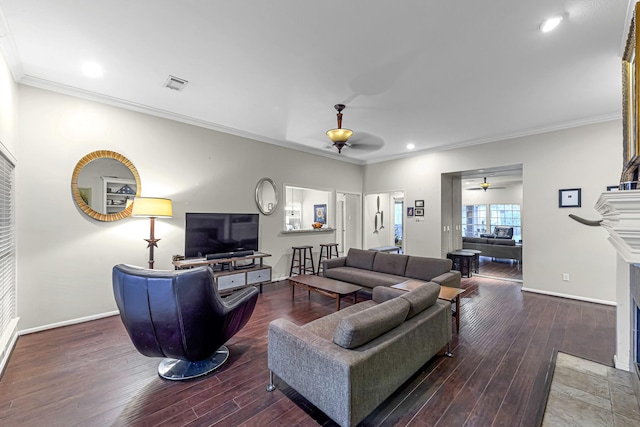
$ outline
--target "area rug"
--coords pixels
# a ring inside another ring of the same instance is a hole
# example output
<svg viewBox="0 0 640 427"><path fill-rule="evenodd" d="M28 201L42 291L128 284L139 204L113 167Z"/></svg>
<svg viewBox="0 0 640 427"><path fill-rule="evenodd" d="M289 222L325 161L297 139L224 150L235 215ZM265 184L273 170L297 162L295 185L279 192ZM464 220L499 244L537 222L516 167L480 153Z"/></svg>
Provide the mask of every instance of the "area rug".
<svg viewBox="0 0 640 427"><path fill-rule="evenodd" d="M605 365L555 350L547 377L548 392L545 407L537 424L544 427L569 426L587 427L592 426L613 426L620 427L640 425L640 409L632 387L630 373Z"/></svg>

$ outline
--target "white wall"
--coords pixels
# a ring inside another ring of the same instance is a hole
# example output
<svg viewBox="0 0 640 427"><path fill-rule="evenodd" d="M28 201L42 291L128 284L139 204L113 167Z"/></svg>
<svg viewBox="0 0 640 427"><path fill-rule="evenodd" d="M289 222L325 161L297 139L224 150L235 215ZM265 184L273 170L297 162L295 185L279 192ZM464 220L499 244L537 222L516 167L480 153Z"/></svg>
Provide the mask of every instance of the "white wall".
<svg viewBox="0 0 640 427"><path fill-rule="evenodd" d="M524 287L535 291L563 295L572 295L582 299L606 302L615 302L615 251L608 242L605 230L580 224L567 217L570 212L592 220L600 217L593 207L602 192L619 181L622 159L622 123L618 120L443 152L420 155L404 159L365 166L365 192L371 193L388 188L405 188L405 198L409 206L414 199L425 199L425 222L406 221L405 253L428 256L440 256L442 251L441 220L441 174L454 172L516 164L523 164L523 267ZM582 208L558 209L558 190L564 188L582 188ZM562 282L562 273L570 273L571 282Z"/></svg>
<svg viewBox="0 0 640 427"><path fill-rule="evenodd" d="M18 99L18 87L14 81L8 66L3 56L0 53L0 142L15 158L17 151L18 140L17 123Z"/></svg>
<svg viewBox="0 0 640 427"><path fill-rule="evenodd" d="M184 253L184 212L258 212L254 199L256 183L263 177L273 178L280 192L284 183L312 188L335 188L356 193L362 192L362 167L122 109L26 86L19 86L19 115L20 143L17 151L22 160L18 169L18 257L20 330L25 330L116 310L111 285L111 269L117 263L127 263L146 266L148 255L144 239L149 233L149 219L132 218L110 223L98 222L87 217L75 207L70 190L71 174L78 160L91 151L105 149L119 152L133 162L140 174L142 195L173 198L174 218L156 220L156 237L161 238L155 253L156 269L172 269L171 256ZM274 278L288 276L291 246L312 244L317 257L319 244L336 241L333 233L282 235L284 210L282 201L275 214L260 217L260 250L274 255L266 260L274 269ZM335 212L327 212L334 219Z"/></svg>

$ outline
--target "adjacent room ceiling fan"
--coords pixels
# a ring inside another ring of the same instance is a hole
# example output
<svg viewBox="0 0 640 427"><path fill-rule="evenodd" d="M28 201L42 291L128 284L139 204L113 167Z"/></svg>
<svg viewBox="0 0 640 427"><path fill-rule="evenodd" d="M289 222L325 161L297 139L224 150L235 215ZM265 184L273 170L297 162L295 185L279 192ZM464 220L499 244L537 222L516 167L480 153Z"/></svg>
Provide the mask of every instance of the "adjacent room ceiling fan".
<svg viewBox="0 0 640 427"><path fill-rule="evenodd" d="M484 177L484 181L479 184L479 187L475 187L467 188L467 190L484 190L485 192L489 189L495 190L500 189L504 189L507 187L497 187L493 186L488 182L486 177Z"/></svg>

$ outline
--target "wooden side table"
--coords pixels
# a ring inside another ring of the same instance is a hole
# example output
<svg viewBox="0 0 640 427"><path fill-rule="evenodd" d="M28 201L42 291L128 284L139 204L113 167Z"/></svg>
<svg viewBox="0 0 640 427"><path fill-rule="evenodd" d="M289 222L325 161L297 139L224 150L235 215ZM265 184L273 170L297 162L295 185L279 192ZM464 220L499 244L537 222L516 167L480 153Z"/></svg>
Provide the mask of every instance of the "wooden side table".
<svg viewBox="0 0 640 427"><path fill-rule="evenodd" d="M455 312L452 312L452 316L455 318L456 328L456 333L459 333L460 325L460 295L466 291L463 289L444 286L440 286L440 290L438 298L439 299L447 301L455 305ZM406 291L410 291L427 282L416 280L408 280L392 286L390 287L396 289Z"/></svg>

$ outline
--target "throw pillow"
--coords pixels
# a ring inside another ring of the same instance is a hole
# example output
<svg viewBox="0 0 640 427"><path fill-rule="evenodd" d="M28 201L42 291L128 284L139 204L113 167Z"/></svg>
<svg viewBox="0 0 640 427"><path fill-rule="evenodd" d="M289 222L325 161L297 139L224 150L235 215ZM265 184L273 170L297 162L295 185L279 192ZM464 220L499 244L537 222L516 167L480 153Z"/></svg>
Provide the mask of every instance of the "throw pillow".
<svg viewBox="0 0 640 427"><path fill-rule="evenodd" d="M437 301L440 289L440 285L432 282L428 282L400 296L410 303L410 309L406 319L408 320L432 305Z"/></svg>
<svg viewBox="0 0 640 427"><path fill-rule="evenodd" d="M343 318L339 323L334 334L333 342L343 348L350 349L359 347L382 335L401 324L406 318L410 308L410 304L407 300L400 298L395 298L385 302L350 315Z"/></svg>

